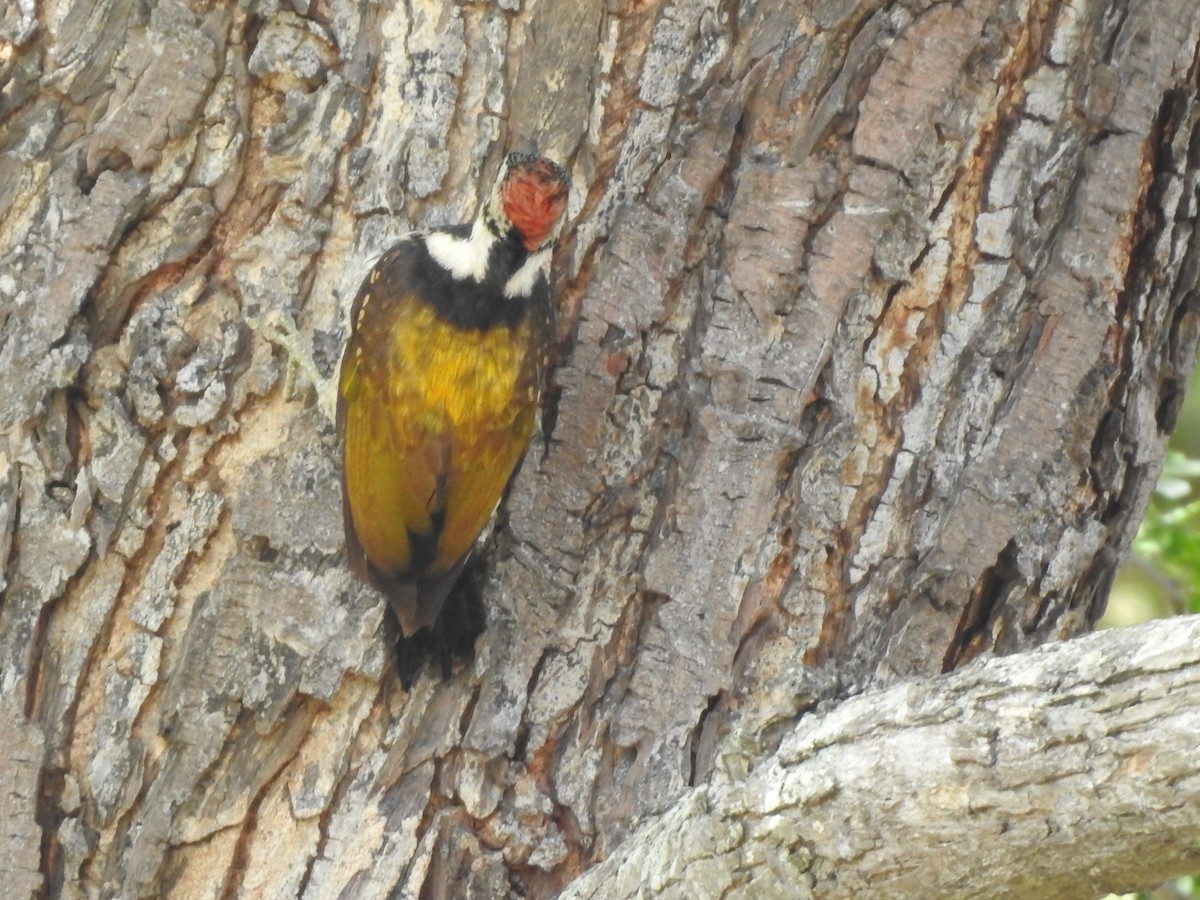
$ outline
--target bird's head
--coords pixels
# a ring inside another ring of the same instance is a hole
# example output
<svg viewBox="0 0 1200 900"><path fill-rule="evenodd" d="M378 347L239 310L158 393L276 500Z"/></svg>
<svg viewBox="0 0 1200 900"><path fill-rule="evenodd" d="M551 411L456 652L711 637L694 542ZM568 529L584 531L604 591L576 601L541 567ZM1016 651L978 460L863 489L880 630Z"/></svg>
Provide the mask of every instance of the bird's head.
<svg viewBox="0 0 1200 900"><path fill-rule="evenodd" d="M569 182L566 172L558 165L547 158L513 152L506 157L492 194L485 207L485 219L496 235L503 238L514 231L527 252L533 253L549 245L557 238L563 227L569 191Z"/></svg>

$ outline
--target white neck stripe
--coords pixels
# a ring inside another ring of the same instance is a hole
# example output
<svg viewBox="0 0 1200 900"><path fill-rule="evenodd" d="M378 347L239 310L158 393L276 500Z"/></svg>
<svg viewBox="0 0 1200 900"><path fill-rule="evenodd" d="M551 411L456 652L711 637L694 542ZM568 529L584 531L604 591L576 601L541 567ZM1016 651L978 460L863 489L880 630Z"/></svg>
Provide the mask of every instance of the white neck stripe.
<svg viewBox="0 0 1200 900"><path fill-rule="evenodd" d="M497 239L481 220L477 219L468 238L460 238L444 232L434 232L424 239L431 257L448 271L457 279L471 278L478 282L482 282L486 275L491 248Z"/></svg>
<svg viewBox="0 0 1200 900"><path fill-rule="evenodd" d="M551 252L549 247L545 247L529 256L516 272L506 282L503 293L506 298L522 298L530 296L539 274L544 271L550 258Z"/></svg>

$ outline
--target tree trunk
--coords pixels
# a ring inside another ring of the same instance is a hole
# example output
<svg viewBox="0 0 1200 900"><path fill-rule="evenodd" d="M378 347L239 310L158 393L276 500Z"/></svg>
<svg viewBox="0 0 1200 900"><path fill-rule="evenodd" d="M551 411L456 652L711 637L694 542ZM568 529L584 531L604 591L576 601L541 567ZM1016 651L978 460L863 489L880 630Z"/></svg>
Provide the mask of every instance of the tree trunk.
<svg viewBox="0 0 1200 900"><path fill-rule="evenodd" d="M866 688L904 724L905 682L1091 630L1151 491L1195 356L1197 328L1200 11L1192 0L911 3L536 0L459 4L129 2L18 3L0 17L0 482L0 707L6 825L0 859L13 884L52 896L550 897L619 848L638 822L669 818L700 791L729 787L728 759L747 755L747 791L795 735L834 726ZM354 580L343 560L336 435L310 398L288 399L281 356L246 324L269 311L294 313L324 373L336 367L350 301L368 267L410 226L469 218L505 150L534 141L572 172L571 227L555 258L562 357L543 425L486 546L488 625L472 665L445 680L431 667L407 693L393 676L383 598ZM853 818L920 784L907 769L837 814ZM1129 876L1079 853L1079 897ZM1035 756L1045 746L998 728L997 757ZM980 769L968 753L939 783L972 792ZM881 870L829 855L841 884L866 883ZM1160 875L1200 864L1194 818L1191 854L1163 854ZM955 707L966 734L987 726L994 706ZM1063 708L1029 695L1033 731ZM919 687L946 703L967 674ZM983 670L1036 694L1013 664ZM1200 805L1194 757L1180 802ZM1143 842L1129 841L1148 878L1156 869ZM1195 669L1179 688L1196 700Z"/></svg>

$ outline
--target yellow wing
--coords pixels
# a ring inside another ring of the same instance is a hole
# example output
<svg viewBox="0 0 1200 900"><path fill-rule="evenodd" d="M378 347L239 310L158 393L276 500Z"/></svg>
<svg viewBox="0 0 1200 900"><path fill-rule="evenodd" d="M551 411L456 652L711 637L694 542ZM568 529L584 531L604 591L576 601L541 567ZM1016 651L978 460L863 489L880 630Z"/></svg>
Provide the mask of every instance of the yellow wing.
<svg viewBox="0 0 1200 900"><path fill-rule="evenodd" d="M444 500L444 485L448 470L448 432L446 428L429 429L424 440L417 434L395 427L396 411L390 401L389 384L379 382L383 375L360 360L344 362L341 390L344 400L343 429L343 470L348 538L358 546L354 550L381 574L392 577L419 573L414 570L413 538L433 537Z"/></svg>
<svg viewBox="0 0 1200 900"><path fill-rule="evenodd" d="M466 429L455 429L456 442L452 446L444 519L436 558L431 571L445 571L468 554L499 503L506 485L528 445L534 425L535 403L528 403L497 419L491 429L483 428L473 435Z"/></svg>

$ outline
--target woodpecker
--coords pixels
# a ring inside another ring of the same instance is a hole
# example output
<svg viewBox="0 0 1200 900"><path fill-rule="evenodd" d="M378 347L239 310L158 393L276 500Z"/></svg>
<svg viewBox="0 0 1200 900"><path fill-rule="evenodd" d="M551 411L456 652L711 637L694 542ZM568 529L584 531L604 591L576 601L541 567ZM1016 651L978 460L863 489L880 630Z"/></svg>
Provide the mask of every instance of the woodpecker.
<svg viewBox="0 0 1200 900"><path fill-rule="evenodd" d="M547 275L552 247L563 227L569 189L566 172L544 157L512 153L505 159L494 188L472 223L413 233L385 253L367 276L352 306L349 336L338 379L336 421L342 447L343 513L348 556L355 573L386 596L406 638L434 625L479 536L493 514L532 437L552 341L553 315Z"/></svg>

